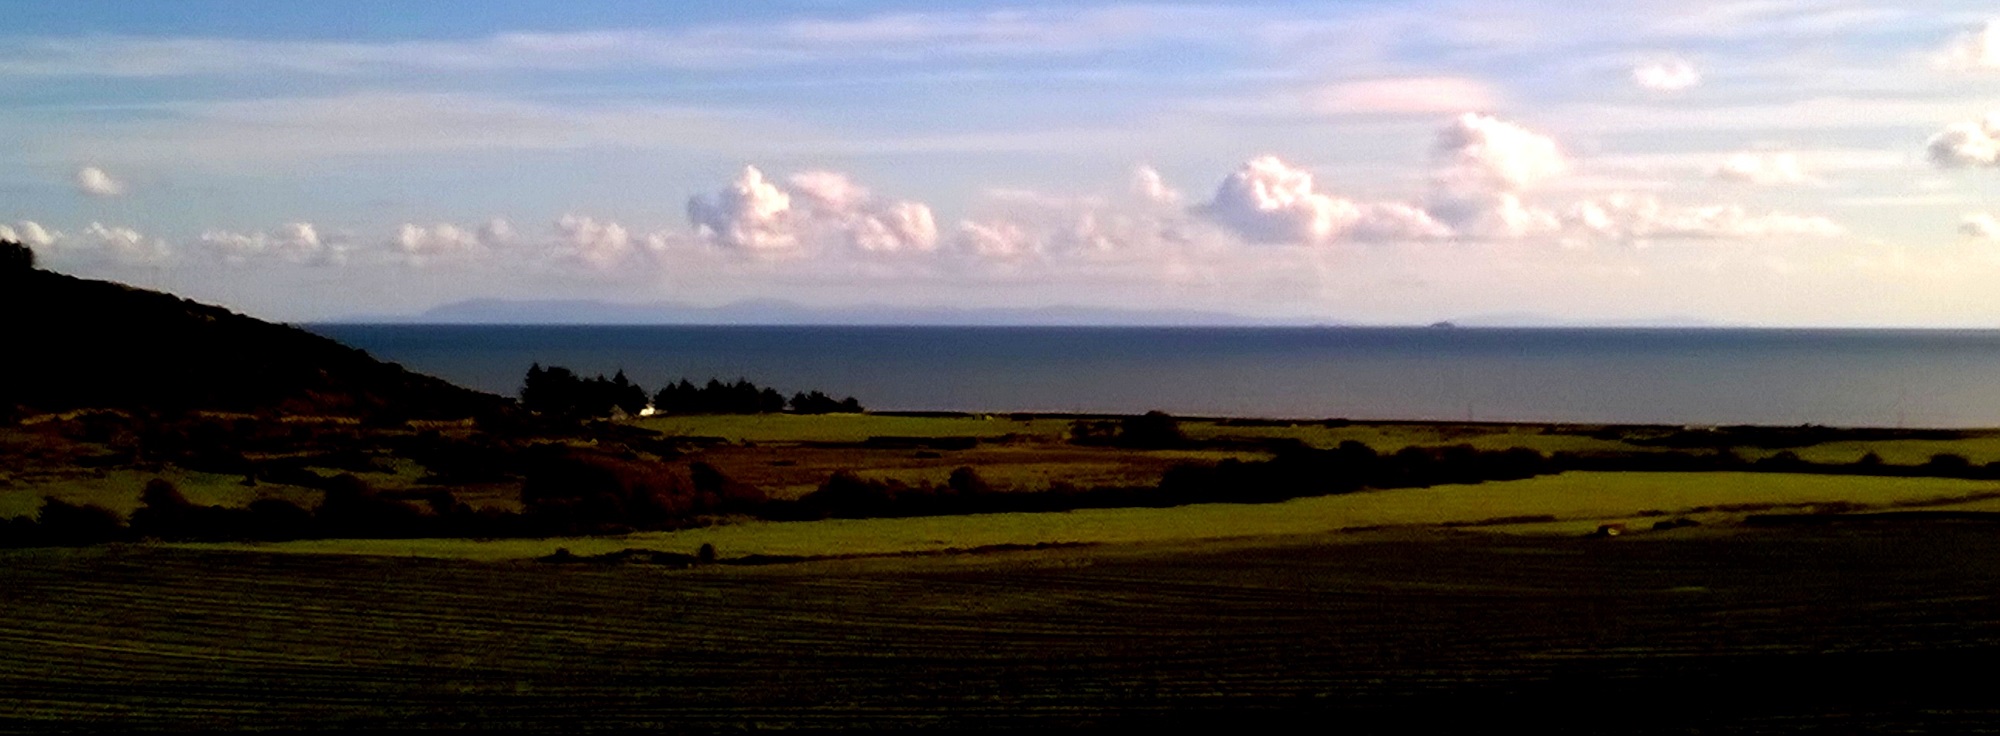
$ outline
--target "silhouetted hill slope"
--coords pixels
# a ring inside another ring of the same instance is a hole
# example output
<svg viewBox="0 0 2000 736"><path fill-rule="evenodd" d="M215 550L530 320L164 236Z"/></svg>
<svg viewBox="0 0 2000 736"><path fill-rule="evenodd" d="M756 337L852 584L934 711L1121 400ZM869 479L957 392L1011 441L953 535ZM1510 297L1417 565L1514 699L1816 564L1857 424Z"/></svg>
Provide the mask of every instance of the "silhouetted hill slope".
<svg viewBox="0 0 2000 736"><path fill-rule="evenodd" d="M12 411L42 412L75 409L274 411L291 414L425 418L461 418L505 410L510 400L463 388L377 360L363 352L293 327L267 322L159 292L5 264L0 266L0 416Z"/></svg>

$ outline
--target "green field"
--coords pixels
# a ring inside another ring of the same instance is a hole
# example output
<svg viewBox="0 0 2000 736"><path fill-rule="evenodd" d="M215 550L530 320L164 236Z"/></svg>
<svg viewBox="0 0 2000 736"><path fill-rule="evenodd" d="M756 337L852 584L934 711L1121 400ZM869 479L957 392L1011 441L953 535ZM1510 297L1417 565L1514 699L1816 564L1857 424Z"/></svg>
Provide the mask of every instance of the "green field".
<svg viewBox="0 0 2000 736"><path fill-rule="evenodd" d="M1719 520L1754 509L1784 508L1798 510L1827 505L1935 504L2000 490L2000 484L1980 481L1754 473L1571 473L1519 481L1370 492L1298 499L1276 504L1207 504L1169 508L1091 509L1060 513L1026 513L794 522L748 522L679 531L604 537L539 540L312 540L267 544L185 545L194 548L325 554L353 554L499 560L538 557L564 547L577 554L597 554L632 548L688 553L710 543L725 557L748 555L873 555L1020 544L1172 542L1219 538L1297 535L1356 528L1477 523L1513 517L1554 516L1561 525L1527 525L1526 530L1559 533L1589 531L1601 523L1636 519L1643 513L1690 515Z"/></svg>

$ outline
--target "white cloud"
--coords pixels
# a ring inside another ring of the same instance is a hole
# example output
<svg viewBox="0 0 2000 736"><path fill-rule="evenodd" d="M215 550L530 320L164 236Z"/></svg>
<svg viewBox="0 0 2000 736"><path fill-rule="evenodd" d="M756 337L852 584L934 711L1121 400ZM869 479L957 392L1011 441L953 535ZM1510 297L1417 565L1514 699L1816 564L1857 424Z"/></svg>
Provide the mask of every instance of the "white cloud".
<svg viewBox="0 0 2000 736"><path fill-rule="evenodd" d="M1427 194L1424 203L1425 211L1437 220L1448 225L1460 237L1517 239L1553 233L1561 229L1560 218L1553 212L1527 203L1520 194L1512 191L1461 187L1439 186Z"/></svg>
<svg viewBox="0 0 2000 736"><path fill-rule="evenodd" d="M556 245L561 256L600 270L609 270L626 263L627 259L639 252L629 231L621 224L575 214L566 214L556 222L557 236Z"/></svg>
<svg viewBox="0 0 2000 736"><path fill-rule="evenodd" d="M1676 58L1668 58L1640 64L1631 69L1631 77L1634 83L1643 88L1658 92L1678 92L1700 85L1701 75L1693 66L1684 60Z"/></svg>
<svg viewBox="0 0 2000 736"><path fill-rule="evenodd" d="M121 195L127 190L125 184L98 167L90 166L79 169L74 176L75 184L79 192L94 197L113 197Z"/></svg>
<svg viewBox="0 0 2000 736"><path fill-rule="evenodd" d="M2000 240L2000 221L1988 213L1972 213L1964 216L1958 229L1960 233L1972 237L1985 240Z"/></svg>
<svg viewBox="0 0 2000 736"><path fill-rule="evenodd" d="M421 265L433 259L460 257L481 253L511 240L515 229L507 219L496 218L476 228L449 223L439 223L427 226L404 222L388 244L412 265Z"/></svg>
<svg viewBox="0 0 2000 736"><path fill-rule="evenodd" d="M1753 213L1740 205L1668 206L1652 195L1620 194L1576 203L1567 211L1565 221L1567 226L1587 237L1622 242L1643 242L1654 240L1695 239L1736 240L1778 238L1829 238L1844 235L1845 229L1828 218L1779 212Z"/></svg>
<svg viewBox="0 0 2000 736"><path fill-rule="evenodd" d="M791 189L803 203L806 219L802 224L806 228L828 231L852 248L869 252L927 251L937 247L938 231L932 211L926 204L910 201L880 201L845 174L827 171L809 171L795 174L788 179Z"/></svg>
<svg viewBox="0 0 2000 736"><path fill-rule="evenodd" d="M1730 155L1713 173L1716 178L1765 186L1779 186L1809 184L1815 180L1804 171L1796 154L1785 152L1765 153L1744 152Z"/></svg>
<svg viewBox="0 0 2000 736"><path fill-rule="evenodd" d="M12 226L0 222L0 239L8 240L39 248L50 246L60 234L51 232L36 222L24 220Z"/></svg>
<svg viewBox="0 0 2000 736"><path fill-rule="evenodd" d="M93 221L80 233L84 247L96 249L118 263L130 265L152 264L166 261L173 255L165 242L156 238L148 238L133 228L108 226Z"/></svg>
<svg viewBox="0 0 2000 736"><path fill-rule="evenodd" d="M1183 193L1167 184L1160 173L1150 166L1141 165L1134 170L1131 184L1133 192L1144 202L1165 207L1178 207L1185 200Z"/></svg>
<svg viewBox="0 0 2000 736"><path fill-rule="evenodd" d="M478 234L481 242L491 245L496 245L510 243L516 237L516 230L511 221L496 216L480 227Z"/></svg>
<svg viewBox="0 0 2000 736"><path fill-rule="evenodd" d="M1568 160L1553 139L1519 125L1487 115L1468 113L1459 115L1437 132L1433 147L1433 170L1430 189L1425 196L1425 212L1463 236L1522 238L1559 229L1556 215L1525 203L1521 191L1568 172Z"/></svg>
<svg viewBox="0 0 2000 736"><path fill-rule="evenodd" d="M966 220L960 222L954 241L958 250L981 259L996 261L1017 261L1037 254L1041 251L1037 242L1018 223L1002 220L978 221Z"/></svg>
<svg viewBox="0 0 2000 736"><path fill-rule="evenodd" d="M324 265L336 265L345 262L346 249L340 245L323 241L313 223L295 222L286 224L274 232L259 231L246 233L212 229L200 235L200 242L213 253L227 263L238 264L269 258L297 264Z"/></svg>
<svg viewBox="0 0 2000 736"><path fill-rule="evenodd" d="M1927 156L1932 163L1941 167L1952 168L1967 166L1993 166L2000 163L2000 113L1993 113L1976 122L1970 121L1952 123L1928 140L1926 147Z"/></svg>
<svg viewBox="0 0 2000 736"><path fill-rule="evenodd" d="M695 196L687 202L687 216L699 233L724 246L752 253L782 251L798 246L798 240L788 221L792 217L791 196L769 181L756 167L747 165L734 183L713 194Z"/></svg>
<svg viewBox="0 0 2000 736"><path fill-rule="evenodd" d="M2000 68L2000 21L1989 20L1978 28L1964 33L1950 41L1943 49L1933 56L1933 64L1939 68L1951 70L1976 70Z"/></svg>
<svg viewBox="0 0 2000 736"><path fill-rule="evenodd" d="M1263 156L1245 163L1241 169L1223 179L1211 201L1199 208L1204 214L1252 242L1305 244L1323 243L1347 236L1372 240L1397 240L1447 237L1451 231L1418 208L1400 205L1364 204L1317 191L1312 173L1289 165L1275 156Z"/></svg>
<svg viewBox="0 0 2000 736"><path fill-rule="evenodd" d="M719 191L689 199L687 215L700 235L721 246L752 254L781 255L817 243L830 243L853 250L872 253L927 252L935 249L940 233L929 205L914 201L881 199L843 173L827 171L804 171L790 176L783 185L770 181L755 166L746 166L736 181Z"/></svg>
<svg viewBox="0 0 2000 736"><path fill-rule="evenodd" d="M146 237L136 229L93 222L80 231L69 233L51 230L33 221L22 220L13 225L0 224L0 240L11 240L32 246L51 262L72 261L91 263L110 263L120 265L156 265L172 260L172 250L162 239Z"/></svg>
<svg viewBox="0 0 2000 736"><path fill-rule="evenodd" d="M1518 190L1565 173L1568 167L1567 159L1553 139L1514 123L1485 114L1464 113L1438 132L1433 151L1441 170L1438 178L1449 185Z"/></svg>

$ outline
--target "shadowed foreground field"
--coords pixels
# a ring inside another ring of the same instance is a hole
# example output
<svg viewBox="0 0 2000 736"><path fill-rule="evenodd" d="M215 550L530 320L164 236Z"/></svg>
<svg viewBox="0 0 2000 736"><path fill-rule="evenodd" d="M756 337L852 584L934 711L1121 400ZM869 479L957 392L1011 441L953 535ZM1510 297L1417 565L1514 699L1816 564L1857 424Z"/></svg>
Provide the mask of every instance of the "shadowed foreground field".
<svg viewBox="0 0 2000 736"><path fill-rule="evenodd" d="M1400 731L1513 723L1547 731L1859 731L1917 726L1962 733L2000 724L2000 704L1985 675L2000 659L2000 534L1989 524L1735 531L1604 540L1429 532L1079 549L697 569L207 552L152 547L8 551L0 563L0 730L278 728L349 731L416 726L553 731L783 727L1291 726L1340 731Z"/></svg>

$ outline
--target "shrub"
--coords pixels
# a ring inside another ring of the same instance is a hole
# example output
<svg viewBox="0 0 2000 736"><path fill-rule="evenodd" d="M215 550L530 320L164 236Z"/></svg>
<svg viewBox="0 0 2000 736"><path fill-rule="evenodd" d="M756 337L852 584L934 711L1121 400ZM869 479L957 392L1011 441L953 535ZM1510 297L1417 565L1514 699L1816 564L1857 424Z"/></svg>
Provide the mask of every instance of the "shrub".
<svg viewBox="0 0 2000 736"><path fill-rule="evenodd" d="M37 530L41 543L57 545L86 545L114 541L124 538L126 530L118 514L101 506L71 504L52 497L46 497L37 517Z"/></svg>

